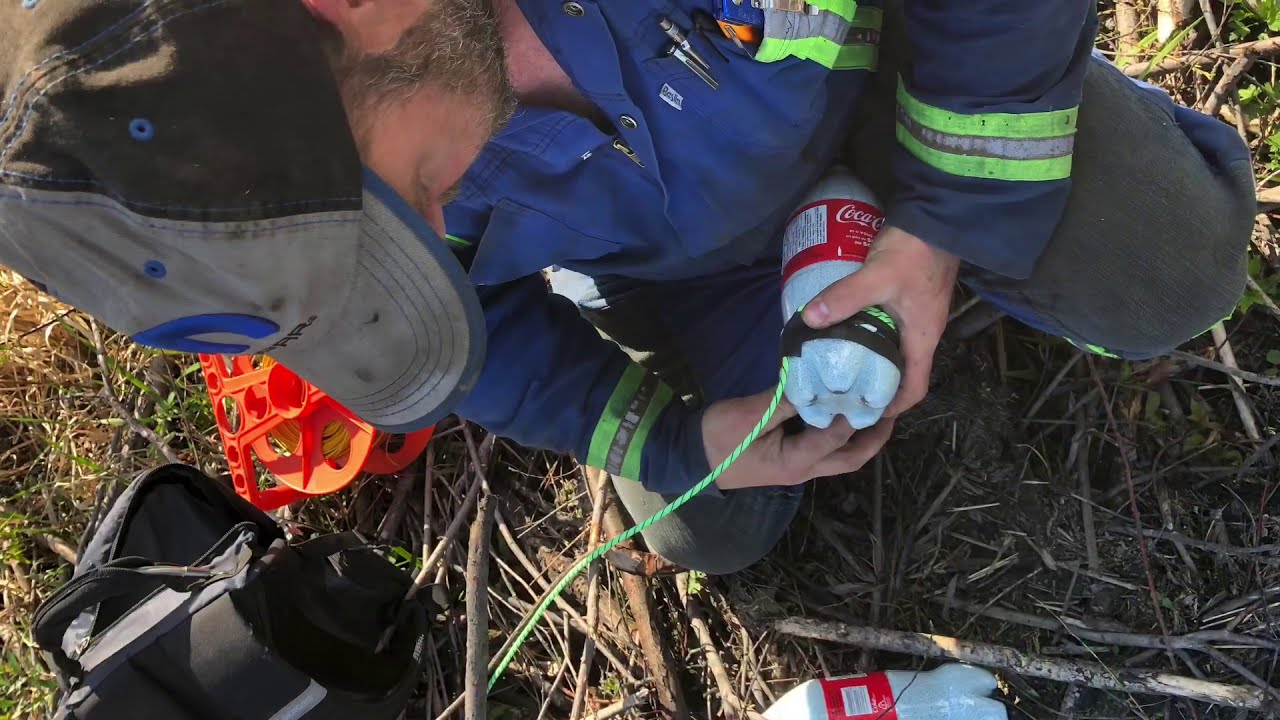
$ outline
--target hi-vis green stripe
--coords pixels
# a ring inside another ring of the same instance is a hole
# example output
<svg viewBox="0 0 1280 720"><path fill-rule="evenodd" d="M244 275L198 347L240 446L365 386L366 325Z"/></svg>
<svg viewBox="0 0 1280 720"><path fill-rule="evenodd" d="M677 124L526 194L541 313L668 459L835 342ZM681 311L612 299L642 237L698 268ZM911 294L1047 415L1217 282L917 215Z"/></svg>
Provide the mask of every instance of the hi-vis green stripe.
<svg viewBox="0 0 1280 720"><path fill-rule="evenodd" d="M1041 181L1065 179L1070 176L1078 109L1019 114L1010 113L960 114L930 105L912 97L899 77L897 138L900 144L921 161L949 174L1014 181Z"/></svg>
<svg viewBox="0 0 1280 720"><path fill-rule="evenodd" d="M629 479L638 480L644 445L656 419L673 397L672 390L655 376L647 373L639 366L633 364L627 368L610 398L592 436L586 464Z"/></svg>
<svg viewBox="0 0 1280 720"><path fill-rule="evenodd" d="M873 7L860 7L852 0L820 0L810 3L820 8L818 16L766 10L766 21L763 40L754 57L757 62L774 62L790 57L813 61L832 70L876 70L878 63L879 36L883 21L883 10ZM778 20L778 16L785 16L785 21Z"/></svg>

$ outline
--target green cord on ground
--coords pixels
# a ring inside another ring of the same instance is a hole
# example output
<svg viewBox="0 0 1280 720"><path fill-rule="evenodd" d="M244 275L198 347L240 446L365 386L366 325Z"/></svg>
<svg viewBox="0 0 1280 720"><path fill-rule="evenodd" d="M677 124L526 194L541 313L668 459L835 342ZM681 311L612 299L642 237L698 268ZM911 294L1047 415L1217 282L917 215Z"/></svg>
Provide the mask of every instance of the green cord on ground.
<svg viewBox="0 0 1280 720"><path fill-rule="evenodd" d="M545 598L524 621L515 640L489 679L488 690L492 689L549 607L571 582L595 561L619 544L628 540L667 516L704 490L720 476L757 438L776 412L781 401L789 370L789 359L784 357L782 361L777 388L770 404L759 421L734 451L701 481L656 514L602 545L572 566Z"/></svg>

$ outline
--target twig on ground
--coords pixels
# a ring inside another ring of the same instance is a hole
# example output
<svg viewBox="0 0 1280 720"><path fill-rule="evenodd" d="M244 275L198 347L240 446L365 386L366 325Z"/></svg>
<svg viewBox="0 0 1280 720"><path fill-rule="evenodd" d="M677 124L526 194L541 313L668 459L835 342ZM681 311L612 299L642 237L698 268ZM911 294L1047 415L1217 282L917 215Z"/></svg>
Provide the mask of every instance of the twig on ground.
<svg viewBox="0 0 1280 720"><path fill-rule="evenodd" d="M1280 319L1280 307L1275 302L1256 281L1252 276L1246 276L1247 285L1251 290L1261 298L1262 304L1275 318Z"/></svg>
<svg viewBox="0 0 1280 720"><path fill-rule="evenodd" d="M1086 621L1063 616L1050 618L999 607L994 607L962 600L936 597L931 601L963 611L1006 622L1053 631L1062 631L1076 639L1118 646L1161 650L1165 648L1164 638L1151 634L1113 631L1089 627ZM1200 631L1170 638L1168 643L1175 649L1208 652L1211 647L1210 642L1218 642L1224 644L1280 650L1280 641L1228 632Z"/></svg>
<svg viewBox="0 0 1280 720"><path fill-rule="evenodd" d="M1069 361L1062 366L1026 412L1022 421L1024 426L1028 424L1052 394L1068 372L1077 364L1083 355L1083 351L1076 350Z"/></svg>
<svg viewBox="0 0 1280 720"><path fill-rule="evenodd" d="M1073 682L1097 688L1134 693L1145 693L1185 697L1206 702L1259 711L1276 711L1280 704L1272 702L1262 691L1252 687L1234 686L1154 671L1131 669L1115 671L1098 663L1064 660L1035 655L996 645L960 640L953 637L869 628L797 618L789 618L775 623L775 629L782 634L861 647L868 646L887 651L943 659L952 659L984 666L1007 669L1020 674L1063 682Z"/></svg>
<svg viewBox="0 0 1280 720"><path fill-rule="evenodd" d="M1213 49L1198 53L1190 53L1174 58L1170 58L1154 63L1141 63L1129 65L1123 68L1124 73L1132 77L1151 77L1181 70L1188 67L1202 67L1211 66L1224 57L1261 57L1280 52L1280 37L1227 45L1219 49Z"/></svg>
<svg viewBox="0 0 1280 720"><path fill-rule="evenodd" d="M1226 69L1201 109L1204 113L1212 117L1217 115L1223 104L1239 82L1242 76L1247 72L1254 62L1254 58L1247 56L1242 56L1235 59Z"/></svg>
<svg viewBox="0 0 1280 720"><path fill-rule="evenodd" d="M1216 648L1209 647L1204 651L1216 660L1259 688L1275 701L1280 702L1280 692L1248 668Z"/></svg>
<svg viewBox="0 0 1280 720"><path fill-rule="evenodd" d="M1118 34L1116 59L1118 63L1125 64L1134 58L1139 39L1138 34L1138 14L1131 0L1115 0L1115 21Z"/></svg>
<svg viewBox="0 0 1280 720"><path fill-rule="evenodd" d="M874 460L873 473L872 521L871 533L872 555L872 565L875 581L875 587L872 592L869 622L873 626L878 626L880 622L885 580L885 554L883 534L883 481L885 457L878 454ZM874 660L874 654L872 650L864 648L860 654L859 663L862 668L871 667Z"/></svg>
<svg viewBox="0 0 1280 720"><path fill-rule="evenodd" d="M1238 367L1218 362L1181 350L1175 350L1170 353L1170 357L1194 365L1218 371L1240 380L1275 387L1280 387L1280 378L1263 376L1252 372L1243 370Z"/></svg>
<svg viewBox="0 0 1280 720"><path fill-rule="evenodd" d="M762 716L746 708L735 690L718 651L706 620L699 599L688 592L688 573L677 577L677 588L692 627L709 670L716 684L722 702L727 710L730 717L757 720Z"/></svg>
<svg viewBox="0 0 1280 720"><path fill-rule="evenodd" d="M1124 525L1116 525L1108 530L1132 536L1140 534L1145 537L1179 543L1191 547L1224 555L1243 557L1258 555L1265 555L1280 552L1280 544L1271 544L1248 547L1242 547L1200 540L1188 537L1178 532L1156 529L1145 528L1137 529Z"/></svg>
<svg viewBox="0 0 1280 720"><path fill-rule="evenodd" d="M669 716L680 719L689 717L689 711L679 681L675 674L673 656L662 639L664 635L659 633L653 617L652 602L645 580L634 575L622 573L621 580L635 624L634 630L640 645L643 659L651 681L655 686L657 704ZM625 529L615 493L611 493L612 499L603 517L603 526L606 537L613 537L623 533ZM588 482L594 487L611 484L608 474L593 468L587 468Z"/></svg>
<svg viewBox="0 0 1280 720"><path fill-rule="evenodd" d="M396 535L409 507L408 496L418 475L419 464L416 462L395 475L395 485L392 492L392 498L390 506L385 514L378 530L378 537L381 542L387 543Z"/></svg>
<svg viewBox="0 0 1280 720"><path fill-rule="evenodd" d="M1092 357L1086 357L1089 371L1102 397L1102 405L1106 413L1109 428L1115 433L1114 437L1121 462L1129 498L1129 505L1135 526L1139 528L1143 527L1128 454L1128 444L1112 410L1111 399L1108 398ZM1160 602L1160 596L1155 586L1154 572L1145 539L1139 534L1138 546L1154 614L1161 631L1161 636L1168 642L1170 635ZM1170 663L1176 665L1176 661L1170 648L1167 652Z"/></svg>
<svg viewBox="0 0 1280 720"><path fill-rule="evenodd" d="M642 688L635 693L628 695L621 700L612 704L589 716L584 720L610 720L641 704L647 700L650 693L649 688Z"/></svg>
<svg viewBox="0 0 1280 720"><path fill-rule="evenodd" d="M103 386L100 396L109 404L113 411L131 430L151 443L162 456L170 463L181 463L179 456L154 430L146 426L131 412L120 401L115 395L107 362L105 345L96 321L90 318L89 323L96 351L98 367L102 378Z"/></svg>
<svg viewBox="0 0 1280 720"><path fill-rule="evenodd" d="M1260 442L1262 438L1258 428L1255 417L1240 379L1235 373L1229 373L1229 382L1233 398L1246 434L1252 441ZM1220 358L1225 367L1239 369L1232 347L1228 339L1222 322L1218 322L1211 329L1211 333Z"/></svg>
<svg viewBox="0 0 1280 720"><path fill-rule="evenodd" d="M570 720L578 720L583 710L587 692L587 684L595 651L595 635L597 627L598 605L601 584L600 577L603 563L598 560L590 567L587 581L588 585L586 623L589 633L585 641L577 674ZM602 519L609 496L606 485L602 484L593 493L593 509L589 527L587 546L587 552L592 552L599 544Z"/></svg>
<svg viewBox="0 0 1280 720"><path fill-rule="evenodd" d="M470 529L466 570L466 646L464 712L467 720L482 720L487 717L487 702L488 629L489 625L488 599L489 551L493 516L493 502L491 496L486 496L480 500L475 517Z"/></svg>
<svg viewBox="0 0 1280 720"><path fill-rule="evenodd" d="M1223 45L1220 32L1220 25L1211 4L1210 0L1199 0L1199 5L1208 27L1210 33L1211 39L1215 46L1221 48Z"/></svg>
<svg viewBox="0 0 1280 720"><path fill-rule="evenodd" d="M1078 447L1076 455L1077 471L1081 501L1082 526L1085 535L1087 564L1090 569L1096 571L1102 570L1098 549L1093 510L1090 471L1090 425L1086 405L1081 405L1076 414L1076 432Z"/></svg>

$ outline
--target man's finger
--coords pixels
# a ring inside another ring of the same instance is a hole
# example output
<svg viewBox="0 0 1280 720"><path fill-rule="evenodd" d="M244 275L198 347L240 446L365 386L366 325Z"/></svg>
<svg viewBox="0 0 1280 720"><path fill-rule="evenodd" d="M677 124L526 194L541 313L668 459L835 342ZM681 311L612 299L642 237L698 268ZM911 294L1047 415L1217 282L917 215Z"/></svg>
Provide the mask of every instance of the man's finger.
<svg viewBox="0 0 1280 720"><path fill-rule="evenodd" d="M828 455L845 445L854 432L852 428L843 417L839 417L827 428L821 430L807 425L803 432L795 435L784 437L781 442L779 458L780 472L787 476L797 476L807 480L814 477L811 468Z"/></svg>
<svg viewBox="0 0 1280 720"><path fill-rule="evenodd" d="M880 266L873 263L865 265L857 272L833 283L806 305L803 312L804 320L810 327L817 329L824 328L846 319L866 308L884 302L893 288L882 282Z"/></svg>
<svg viewBox="0 0 1280 720"><path fill-rule="evenodd" d="M848 443L834 451L817 463L812 470L813 477L826 477L853 472L860 469L878 453L891 437L894 423L893 419L883 419L872 427L856 432Z"/></svg>
<svg viewBox="0 0 1280 720"><path fill-rule="evenodd" d="M899 391L885 413L888 417L894 417L911 408L923 399L927 394L934 355L938 342L938 336L927 330L914 332L907 329L901 339L904 362L903 377Z"/></svg>

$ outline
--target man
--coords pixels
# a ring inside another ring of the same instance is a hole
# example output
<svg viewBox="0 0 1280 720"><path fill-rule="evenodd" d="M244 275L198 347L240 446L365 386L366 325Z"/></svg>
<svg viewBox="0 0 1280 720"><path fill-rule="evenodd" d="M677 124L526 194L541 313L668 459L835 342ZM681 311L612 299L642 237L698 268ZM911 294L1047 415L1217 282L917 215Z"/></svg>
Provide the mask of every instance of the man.
<svg viewBox="0 0 1280 720"><path fill-rule="evenodd" d="M1091 2L987 2L960 12L926 1L906 6L912 63L895 104L896 73L872 73L878 12L828 0L816 16L769 10L762 46L741 48L723 36L694 37L718 90L670 55L662 17L689 33L702 2L643 0L622 3L496 2L511 85L523 103L507 128L480 149L510 105L493 18L481 4L456 0L192 0L148 4L27 2L1 10L0 260L143 343L187 351L269 353L382 429L420 428L451 409L527 444L567 451L620 475L617 488L634 518L650 516L728 454L759 418L777 371L778 241L787 214L849 139L858 171L888 200L889 220L864 268L808 305L805 320L819 328L877 303L898 321L906 360L903 387L883 422L855 434L844 421L786 436L777 424L796 412L785 405L771 429L710 490L645 535L652 548L685 566L725 573L755 561L775 543L798 509L801 482L858 468L888 439L892 418L921 398L956 276L1023 321L1109 352L1138 356L1161 352L1225 315L1237 295L1252 203L1247 154L1233 134L1088 60L1095 26ZM550 265L554 283L616 340L643 353L692 405L600 337L572 304L548 294L538 273ZM1075 120L1080 107L1074 170L1058 135L1037 135L1047 120ZM438 238L446 228L467 259L485 317ZM894 149L893 105L899 105L902 149ZM886 37L884 51L908 49L907 38ZM966 132L978 125L1002 129L1004 136Z"/></svg>
<svg viewBox="0 0 1280 720"><path fill-rule="evenodd" d="M787 404L760 439L703 494L644 534L649 547L683 566L728 573L757 560L775 544L798 510L804 481L857 469L886 443L895 417L922 399L956 278L1019 320L1104 354L1141 358L1165 352L1229 313L1244 284L1243 263L1254 211L1248 151L1231 127L1179 107L1154 88L1136 85L1092 53L1097 23L1094 0L946 2L905 0L902 17L861 3L818 1L806 13L766 10L763 45L742 47L718 32L693 33L706 0L570 1L516 0L497 4L521 108L478 157L444 215L451 237L472 245L470 271L488 318L489 354L477 388L459 405L460 414L528 445L566 451L613 474L621 498L636 521L653 515L723 460L762 415L778 377L781 228L802 197L842 151L886 202L887 220L863 269L827 289L804 309L805 323L824 328L874 304L886 310L902 331L903 381L892 405L866 403L883 421L856 432L843 420L788 436L779 423L797 412ZM685 31L714 84L672 55L664 18ZM555 294L549 294L538 272L547 267ZM813 399L836 405L836 389ZM598 337L597 328L630 353Z"/></svg>

